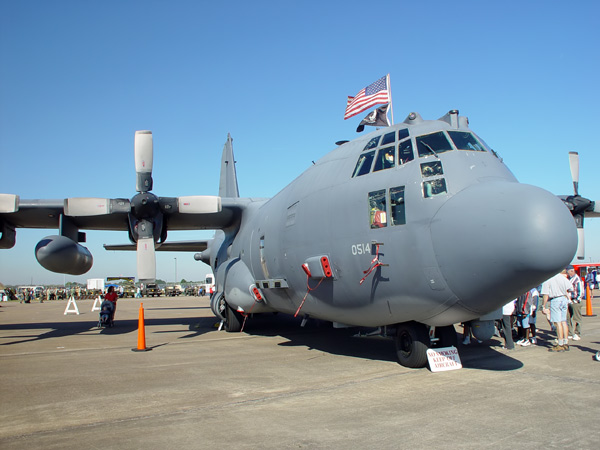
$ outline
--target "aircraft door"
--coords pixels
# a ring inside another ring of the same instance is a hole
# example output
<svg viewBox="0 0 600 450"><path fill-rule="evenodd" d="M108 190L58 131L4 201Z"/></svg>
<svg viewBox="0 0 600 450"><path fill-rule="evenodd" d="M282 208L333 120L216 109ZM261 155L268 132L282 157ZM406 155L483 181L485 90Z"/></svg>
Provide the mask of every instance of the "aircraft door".
<svg viewBox="0 0 600 450"><path fill-rule="evenodd" d="M270 278L266 260L265 251L265 237L263 234L259 239L259 252L260 264L262 269L263 275L265 279L269 279Z"/></svg>
<svg viewBox="0 0 600 450"><path fill-rule="evenodd" d="M251 251L250 249L251 258L250 265L254 274L256 279L270 279L269 270L267 264L267 260L265 247L266 243L265 232L259 229L252 232L251 243Z"/></svg>

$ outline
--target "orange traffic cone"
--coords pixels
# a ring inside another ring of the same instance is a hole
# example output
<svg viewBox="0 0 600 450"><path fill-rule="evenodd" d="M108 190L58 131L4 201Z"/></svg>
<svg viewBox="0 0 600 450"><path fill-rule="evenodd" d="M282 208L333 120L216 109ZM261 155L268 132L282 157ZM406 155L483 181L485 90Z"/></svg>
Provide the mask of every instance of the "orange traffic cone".
<svg viewBox="0 0 600 450"><path fill-rule="evenodd" d="M589 284L587 284L586 287L586 316L591 316L593 315L592 306L592 293L590 289Z"/></svg>
<svg viewBox="0 0 600 450"><path fill-rule="evenodd" d="M138 341L137 348L131 350L139 352L151 350L146 348L145 329L143 303L141 303L139 311L138 332Z"/></svg>

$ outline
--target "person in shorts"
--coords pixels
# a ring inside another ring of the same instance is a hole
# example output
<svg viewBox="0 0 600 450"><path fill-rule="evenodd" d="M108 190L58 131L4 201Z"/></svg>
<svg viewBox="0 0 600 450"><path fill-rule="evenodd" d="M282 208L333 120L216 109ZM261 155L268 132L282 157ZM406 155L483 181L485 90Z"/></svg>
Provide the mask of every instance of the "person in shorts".
<svg viewBox="0 0 600 450"><path fill-rule="evenodd" d="M573 288L567 277L567 270L563 268L563 271L548 280L542 284L542 292L543 300L542 311L546 314L548 310L547 305L550 301L550 321L555 325L557 333L557 344L548 350L552 352L561 352L569 350L568 339L567 311L570 292Z"/></svg>

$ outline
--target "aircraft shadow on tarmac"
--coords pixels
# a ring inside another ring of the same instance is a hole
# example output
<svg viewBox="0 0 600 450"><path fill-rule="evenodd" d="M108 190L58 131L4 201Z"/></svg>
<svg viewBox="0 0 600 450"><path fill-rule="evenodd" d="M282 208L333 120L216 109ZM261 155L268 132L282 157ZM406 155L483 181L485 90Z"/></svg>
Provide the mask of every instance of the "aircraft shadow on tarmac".
<svg viewBox="0 0 600 450"><path fill-rule="evenodd" d="M364 330L357 328L346 328L336 329L332 327L331 323L310 318L305 326L301 327L302 318L296 318L282 314L272 315L266 314L249 317L242 332L251 336L280 336L288 341L278 344L285 347L302 346L315 351L361 359L396 362L395 351L393 340L376 336L364 336ZM11 342L1 342L0 346L9 345L94 332L110 335L133 333L138 329L138 320L118 320L118 312L114 327L98 329L98 321L7 324L0 325L0 330L26 330L31 334L11 336ZM463 368L498 371L516 370L524 366L520 361L498 351L499 341L490 341L485 343L467 346L458 345ZM212 332L217 332L218 320L214 317L193 317L173 318L151 318L145 319L146 334L153 333L158 334L181 333L182 328L191 332L177 339L188 339ZM176 326L171 330L152 330L167 326ZM40 330L40 334L35 333L36 328ZM167 345L163 343L157 346Z"/></svg>
<svg viewBox="0 0 600 450"><path fill-rule="evenodd" d="M309 349L337 355L363 359L396 362L394 341L390 339L377 336L364 336L364 328L360 334L360 328L348 328L336 329L328 322L310 319L304 327L300 327L301 319L283 315L278 315L276 319L265 314L265 317L257 317L249 319L243 332L250 335L263 336L281 336L288 341L278 344L282 346L303 346ZM497 341L488 342L472 346L459 346L459 352L463 368L497 371L506 371L515 370L523 367L523 363L505 353L498 351L499 345Z"/></svg>

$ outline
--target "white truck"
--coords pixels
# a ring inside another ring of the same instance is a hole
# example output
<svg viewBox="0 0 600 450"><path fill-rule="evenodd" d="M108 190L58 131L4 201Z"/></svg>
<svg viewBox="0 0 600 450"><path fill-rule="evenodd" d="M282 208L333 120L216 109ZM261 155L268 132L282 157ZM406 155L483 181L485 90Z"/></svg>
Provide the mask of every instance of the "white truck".
<svg viewBox="0 0 600 450"><path fill-rule="evenodd" d="M211 274L206 274L204 282L200 287L202 295L209 295L213 293L215 284L214 281L214 276L211 272Z"/></svg>

